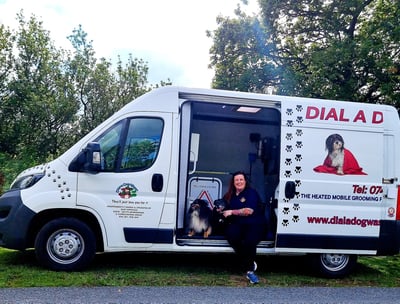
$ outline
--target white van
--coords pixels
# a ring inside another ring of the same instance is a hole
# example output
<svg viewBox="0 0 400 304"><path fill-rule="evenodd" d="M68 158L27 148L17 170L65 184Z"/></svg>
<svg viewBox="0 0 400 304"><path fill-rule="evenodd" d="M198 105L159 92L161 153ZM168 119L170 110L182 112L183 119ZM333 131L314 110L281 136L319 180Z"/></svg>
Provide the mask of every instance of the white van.
<svg viewBox="0 0 400 304"><path fill-rule="evenodd" d="M210 206L225 193L232 172L243 170L248 173L252 185L262 197L268 229L257 251L259 255L286 254L309 254L322 275L338 277L348 274L356 263L357 255L393 255L399 252L399 220L400 216L398 188L400 172L400 125L397 110L390 106L217 90L162 87L142 96L128 104L88 134L57 159L22 172L0 199L0 246L21 250L34 247L39 262L49 268L59 270L81 269L89 264L96 252L119 252L124 251L216 253L232 251L222 233L212 233L208 238L201 235L188 236L186 215L190 204L196 199L206 200Z"/></svg>

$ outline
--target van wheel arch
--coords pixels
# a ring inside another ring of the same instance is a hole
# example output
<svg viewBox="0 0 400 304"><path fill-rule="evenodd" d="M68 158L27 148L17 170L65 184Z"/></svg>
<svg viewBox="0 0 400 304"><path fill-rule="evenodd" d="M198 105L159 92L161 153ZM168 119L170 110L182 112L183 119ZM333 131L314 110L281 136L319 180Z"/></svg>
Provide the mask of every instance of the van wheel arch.
<svg viewBox="0 0 400 304"><path fill-rule="evenodd" d="M74 218L79 220L87 224L92 230L96 236L96 252L104 252L104 247L102 229L97 218L93 214L88 212L88 211L76 209L49 209L39 212L34 218L29 226L28 247L34 247L34 243L38 233L41 228L46 224L51 221L55 219L62 218Z"/></svg>
<svg viewBox="0 0 400 304"><path fill-rule="evenodd" d="M85 223L78 219L70 217L63 217L54 219L45 224L39 231L36 237L34 246L37 260L42 265L53 270L69 271L80 270L88 266L94 257L96 252L96 236L92 229Z"/></svg>
<svg viewBox="0 0 400 304"><path fill-rule="evenodd" d="M352 272L356 265L357 261L357 255L341 254L323 253L318 254L310 254L309 257L312 269L321 276L328 278L342 278L348 275Z"/></svg>

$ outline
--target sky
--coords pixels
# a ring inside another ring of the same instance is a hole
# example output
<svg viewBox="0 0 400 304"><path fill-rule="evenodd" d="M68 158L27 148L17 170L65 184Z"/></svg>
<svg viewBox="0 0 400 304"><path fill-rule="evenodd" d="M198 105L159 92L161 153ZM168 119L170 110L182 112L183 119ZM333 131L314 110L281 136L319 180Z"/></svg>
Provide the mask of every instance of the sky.
<svg viewBox="0 0 400 304"><path fill-rule="evenodd" d="M116 62L118 54L124 63L130 53L134 58L143 59L149 67L148 78L149 84L155 84L170 79L174 85L202 88L210 88L214 73L208 66L210 59L209 50L212 44L212 39L206 36L206 30L215 30L217 26L216 19L217 15L228 16L233 16L239 0L114 0L108 1L96 0L0 0L0 23L13 29L17 26L16 17L22 8L26 21L34 14L37 19L43 22L43 29L50 31L50 36L57 46L67 50L72 47L67 37L81 24L84 31L88 34L87 39L92 41L94 50L98 59L102 57ZM251 14L257 11L257 0L248 0L248 6L241 5L242 9Z"/></svg>

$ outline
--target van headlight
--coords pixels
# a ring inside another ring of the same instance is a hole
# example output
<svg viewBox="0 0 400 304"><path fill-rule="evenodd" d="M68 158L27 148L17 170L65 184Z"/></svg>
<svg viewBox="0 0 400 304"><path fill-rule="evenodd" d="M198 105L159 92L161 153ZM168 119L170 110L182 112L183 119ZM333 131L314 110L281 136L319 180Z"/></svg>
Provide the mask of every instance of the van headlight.
<svg viewBox="0 0 400 304"><path fill-rule="evenodd" d="M37 183L44 175L44 173L41 173L37 174L27 175L16 179L12 184L10 188L11 189L25 189L30 187Z"/></svg>

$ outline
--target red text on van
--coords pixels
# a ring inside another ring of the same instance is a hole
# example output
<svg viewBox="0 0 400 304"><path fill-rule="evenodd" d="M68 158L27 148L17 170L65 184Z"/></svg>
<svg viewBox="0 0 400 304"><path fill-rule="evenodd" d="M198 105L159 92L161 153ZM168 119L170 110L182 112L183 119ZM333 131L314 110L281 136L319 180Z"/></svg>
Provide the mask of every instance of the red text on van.
<svg viewBox="0 0 400 304"><path fill-rule="evenodd" d="M365 114L364 110L360 110L352 117L347 117L344 108L339 109L333 108L329 108L321 107L321 108L313 106L308 106L306 113L306 119L310 119L329 120L344 122L350 122L348 121L357 122L367 123L369 122L373 124L379 124L383 122L383 112L379 111L373 111L370 118Z"/></svg>

